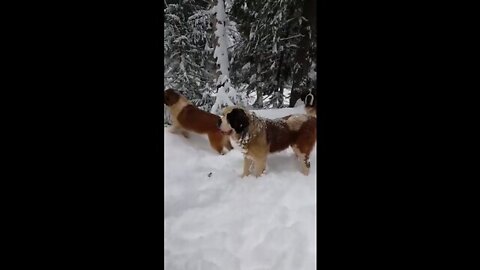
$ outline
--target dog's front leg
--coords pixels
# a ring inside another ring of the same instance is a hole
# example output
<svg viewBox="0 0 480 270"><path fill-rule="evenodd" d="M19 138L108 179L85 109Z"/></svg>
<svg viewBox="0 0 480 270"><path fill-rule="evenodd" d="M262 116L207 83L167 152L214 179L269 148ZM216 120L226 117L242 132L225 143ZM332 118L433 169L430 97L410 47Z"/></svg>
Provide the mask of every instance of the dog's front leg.
<svg viewBox="0 0 480 270"><path fill-rule="evenodd" d="M190 137L188 132L186 130L182 130L181 133L184 137L188 139Z"/></svg>
<svg viewBox="0 0 480 270"><path fill-rule="evenodd" d="M187 131L182 128L179 127L174 124L169 130L170 133L177 134L182 134L185 138L189 138L189 135Z"/></svg>
<svg viewBox="0 0 480 270"><path fill-rule="evenodd" d="M265 170L266 166L266 156L261 158L256 158L254 167L255 167L254 173L256 177L260 177Z"/></svg>
<svg viewBox="0 0 480 270"><path fill-rule="evenodd" d="M169 132L174 134L178 134L180 131L179 126L178 128L175 124L171 126L168 130Z"/></svg>
<svg viewBox="0 0 480 270"><path fill-rule="evenodd" d="M252 161L252 160L245 155L244 156L244 166L243 171L242 178L246 176L250 175L250 169L253 162Z"/></svg>

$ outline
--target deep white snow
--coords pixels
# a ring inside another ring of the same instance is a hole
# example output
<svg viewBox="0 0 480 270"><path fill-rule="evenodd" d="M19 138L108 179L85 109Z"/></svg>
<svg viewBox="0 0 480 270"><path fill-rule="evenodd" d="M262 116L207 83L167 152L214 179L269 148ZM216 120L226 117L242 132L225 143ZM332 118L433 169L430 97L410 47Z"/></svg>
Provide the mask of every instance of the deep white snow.
<svg viewBox="0 0 480 270"><path fill-rule="evenodd" d="M242 179L243 157L239 150L235 149L223 156L216 154L210 147L206 137L192 134L189 139L170 133L165 128L165 202L164 263L165 269L174 270L204 269L209 270L306 270L315 269L316 235L316 149L311 154L311 172L309 176L302 175L292 150L270 155L268 159L266 175L259 178L251 176ZM271 118L281 117L293 113L304 113L303 105L302 107L255 111L258 115Z"/></svg>

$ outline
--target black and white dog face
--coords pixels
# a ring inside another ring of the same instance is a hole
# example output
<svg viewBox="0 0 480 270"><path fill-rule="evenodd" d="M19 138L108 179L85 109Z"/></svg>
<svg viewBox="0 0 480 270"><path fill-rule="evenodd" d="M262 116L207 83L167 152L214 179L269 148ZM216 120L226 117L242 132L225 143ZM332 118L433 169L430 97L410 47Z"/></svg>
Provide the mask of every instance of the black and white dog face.
<svg viewBox="0 0 480 270"><path fill-rule="evenodd" d="M224 112L219 123L219 128L223 134L230 135L234 132L238 134L242 133L246 129L248 128L249 124L249 119L247 113L242 108L237 108L227 107Z"/></svg>

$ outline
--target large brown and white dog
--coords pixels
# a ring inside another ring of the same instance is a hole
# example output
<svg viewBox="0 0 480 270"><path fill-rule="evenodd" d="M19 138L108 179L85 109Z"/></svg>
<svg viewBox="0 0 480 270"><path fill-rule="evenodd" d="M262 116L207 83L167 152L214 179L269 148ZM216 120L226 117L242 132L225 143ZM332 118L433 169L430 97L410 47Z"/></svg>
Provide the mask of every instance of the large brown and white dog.
<svg viewBox="0 0 480 270"><path fill-rule="evenodd" d="M218 127L218 123L220 122L220 117L205 111L199 109L193 105L182 95L178 92L172 89L168 89L164 91L164 104L169 107L172 118L172 127L169 132L176 133L180 133L187 138L189 137L188 132L189 131L201 134L207 134L211 146L219 153L223 155L224 154L233 148L227 135L222 134Z"/></svg>
<svg viewBox="0 0 480 270"><path fill-rule="evenodd" d="M270 119L259 117L254 113L242 108L236 107L227 107L224 111L221 119L220 128L224 134L228 135L238 143L244 154L244 165L242 177L249 175L251 166L254 165L254 175L258 177L263 173L266 167L267 154L284 150L291 146L300 163L302 174L308 175L310 167L309 156L316 142L316 117L304 114L292 115L277 119Z"/></svg>

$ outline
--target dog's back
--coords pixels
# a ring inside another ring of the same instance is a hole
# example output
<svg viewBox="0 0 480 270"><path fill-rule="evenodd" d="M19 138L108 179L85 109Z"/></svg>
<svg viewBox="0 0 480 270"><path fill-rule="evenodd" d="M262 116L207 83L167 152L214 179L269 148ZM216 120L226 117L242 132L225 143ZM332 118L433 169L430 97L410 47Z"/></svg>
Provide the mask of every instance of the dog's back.
<svg viewBox="0 0 480 270"><path fill-rule="evenodd" d="M220 132L217 125L220 120L220 117L205 111L201 110L190 104L185 106L179 114L177 118L179 122L185 129L193 131L199 133Z"/></svg>
<svg viewBox="0 0 480 270"><path fill-rule="evenodd" d="M316 119L311 116L303 114L299 114L297 115L290 115L274 120L266 119L266 132L267 142L270 144L270 153L281 151L293 145L304 145L302 144L310 145L316 141Z"/></svg>
<svg viewBox="0 0 480 270"><path fill-rule="evenodd" d="M164 94L164 102L170 109L172 116L173 120L183 128L187 130L202 134L215 132L219 132L217 124L220 119L218 116L202 110L197 108L193 105L182 95L173 89L167 89Z"/></svg>
<svg viewBox="0 0 480 270"><path fill-rule="evenodd" d="M265 128L267 144L268 142L270 147L268 152L274 152L281 151L289 147L290 143L294 139L295 133L290 130L287 122L282 120L280 121L271 120L267 119L265 123L266 124Z"/></svg>

